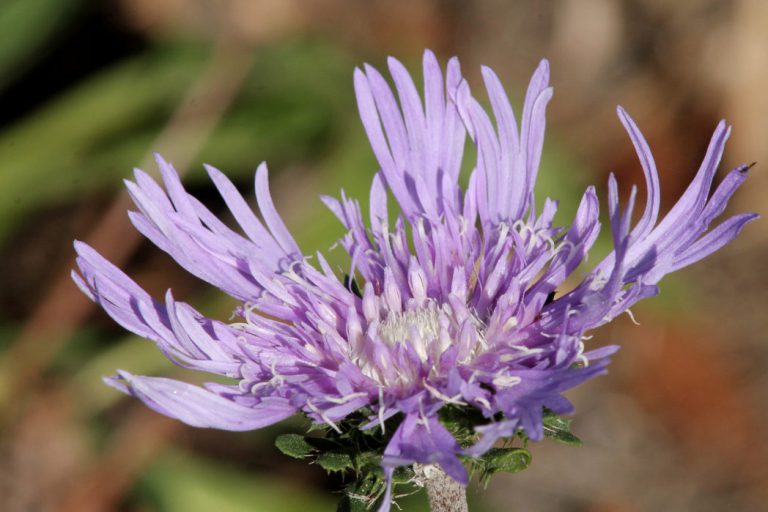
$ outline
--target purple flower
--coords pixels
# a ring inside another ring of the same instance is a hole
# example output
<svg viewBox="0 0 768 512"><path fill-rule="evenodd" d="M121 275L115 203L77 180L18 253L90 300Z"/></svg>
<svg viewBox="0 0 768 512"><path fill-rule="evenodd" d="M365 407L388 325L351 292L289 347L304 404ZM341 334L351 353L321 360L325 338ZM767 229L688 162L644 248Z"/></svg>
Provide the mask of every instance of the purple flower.
<svg viewBox="0 0 768 512"><path fill-rule="evenodd" d="M587 333L629 310L638 300L658 294L657 284L664 275L698 261L731 241L755 214L738 214L709 229L747 174L747 165L731 171L710 197L710 189L730 128L719 122L698 173L672 210L658 223L660 200L658 175L649 147L631 118L620 107L617 112L636 149L644 171L648 199L639 221L633 225L634 187L622 210L614 176L609 179L608 214L615 250L569 291L564 283L584 261L600 230L598 197L593 186L587 189L569 227L552 225L558 202L548 199L537 212L534 191L544 137L546 107L552 95L548 63L543 60L531 78L519 126L498 77L488 68L481 69L494 118L474 99L454 57L444 75L432 52L424 53L424 101L401 62L388 60L395 91L370 65L355 71L354 85L362 121L380 167L370 187L370 220L364 220L358 201L346 197L322 199L348 230L340 242L350 255L349 279L336 274L321 254L305 257L277 213L269 192L266 165L256 171L255 191L262 222L220 170L205 167L242 231L234 232L185 191L174 168L158 156L162 187L139 169L126 185L139 211L129 213L135 227L187 270L241 301L238 323L210 319L168 294L158 302L86 244L76 242L80 274L72 274L79 287L124 327L154 342L166 356L184 367L230 377L233 385L210 383L200 387L170 379L119 373L107 383L144 401L150 408L194 426L243 431L264 427L299 412L334 429L349 416L365 410L369 421L363 428L385 427L385 421L397 414L400 420L385 449L382 463L389 479L395 466L414 463L435 464L464 485L469 477L458 455L482 455L498 439L522 430L535 441L543 436L543 408L562 415L574 409L561 393L604 372L615 346L585 350ZM446 404L478 411L484 420L476 426L478 442L462 447L437 417ZM465 191L458 182L467 134L479 150ZM388 193L395 197L397 210L389 212ZM382 508L389 507L389 490Z"/></svg>

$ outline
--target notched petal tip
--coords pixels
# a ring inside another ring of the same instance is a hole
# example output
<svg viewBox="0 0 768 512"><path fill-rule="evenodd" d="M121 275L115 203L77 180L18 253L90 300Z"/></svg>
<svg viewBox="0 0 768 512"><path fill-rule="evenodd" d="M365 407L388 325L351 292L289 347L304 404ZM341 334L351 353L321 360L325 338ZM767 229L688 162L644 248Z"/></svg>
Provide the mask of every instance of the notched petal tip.
<svg viewBox="0 0 768 512"><path fill-rule="evenodd" d="M461 74L461 68L459 58L454 56L449 60L447 66L446 85L448 92L456 88L462 79Z"/></svg>
<svg viewBox="0 0 768 512"><path fill-rule="evenodd" d="M89 263L103 263L101 262L109 263L91 246L87 243L76 239L73 243L74 248L78 256Z"/></svg>
<svg viewBox="0 0 768 512"><path fill-rule="evenodd" d="M357 90L359 86L363 85L363 82L367 82L367 78L364 71L359 67L355 67L353 71L353 85L355 90ZM364 85L367 86L367 83Z"/></svg>
<svg viewBox="0 0 768 512"><path fill-rule="evenodd" d="M117 370L117 374L113 376L102 376L102 382L107 385L127 395L131 395L131 390L125 375L131 376L131 374L122 370Z"/></svg>
<svg viewBox="0 0 768 512"><path fill-rule="evenodd" d="M542 59L531 77L529 88L531 91L542 90L548 86L550 78L550 67L548 59Z"/></svg>

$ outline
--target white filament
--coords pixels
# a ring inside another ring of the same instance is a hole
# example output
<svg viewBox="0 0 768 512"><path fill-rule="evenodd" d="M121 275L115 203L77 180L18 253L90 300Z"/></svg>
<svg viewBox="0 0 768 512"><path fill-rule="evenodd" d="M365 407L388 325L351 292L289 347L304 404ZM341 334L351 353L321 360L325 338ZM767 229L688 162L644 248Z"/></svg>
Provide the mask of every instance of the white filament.
<svg viewBox="0 0 768 512"><path fill-rule="evenodd" d="M425 307L417 309L400 312L390 312L385 321L381 323L379 330L379 335L388 345L392 346L398 343L404 343L410 339L414 330L422 339L433 339L438 337L440 330L439 319L442 313L441 309L433 302L429 302Z"/></svg>

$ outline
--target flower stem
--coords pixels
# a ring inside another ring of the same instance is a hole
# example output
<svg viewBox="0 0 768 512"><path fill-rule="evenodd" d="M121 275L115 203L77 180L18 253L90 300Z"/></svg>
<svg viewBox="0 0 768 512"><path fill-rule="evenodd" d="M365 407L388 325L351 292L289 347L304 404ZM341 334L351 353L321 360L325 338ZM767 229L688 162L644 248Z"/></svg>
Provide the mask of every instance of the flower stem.
<svg viewBox="0 0 768 512"><path fill-rule="evenodd" d="M430 465L421 467L422 478L427 491L431 512L468 512L468 508L465 487L446 474L442 469L435 465Z"/></svg>

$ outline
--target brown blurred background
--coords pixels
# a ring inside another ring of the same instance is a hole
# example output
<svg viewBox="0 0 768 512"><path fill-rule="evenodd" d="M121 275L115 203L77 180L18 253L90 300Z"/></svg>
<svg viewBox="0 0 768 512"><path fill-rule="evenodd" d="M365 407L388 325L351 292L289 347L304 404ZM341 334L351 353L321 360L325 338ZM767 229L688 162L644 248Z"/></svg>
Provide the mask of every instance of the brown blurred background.
<svg viewBox="0 0 768 512"><path fill-rule="evenodd" d="M540 190L561 200L565 224L586 184L597 183L603 197L608 172L617 172L625 189L643 180L632 147L614 114L616 103L626 107L648 138L660 170L665 207L669 207L695 173L716 122L724 116L734 127L722 167L758 161L729 211L762 211L767 191L768 3L758 0L562 0L558 1L156 0L4 0L0 5L0 286L0 511L333 511L343 480L279 455L272 445L275 434L305 428L299 420L262 431L239 434L191 429L163 418L101 384L100 377L117 369L200 380L168 364L150 343L129 336L79 294L69 279L73 238L89 241L157 296L166 290L225 320L234 303L187 275L135 233L127 221L121 181L135 165L154 172L150 154L156 150L175 163L193 193L223 213L223 205L203 175L201 162L218 165L246 192L259 161L269 161L276 204L306 251L327 250L342 231L316 197L342 189L364 201L375 164L356 116L351 78L353 67L367 61L383 69L386 55L396 55L418 75L421 52L429 46L444 60L456 54L479 95L479 64L488 64L498 71L518 109L530 73L542 56L551 59L556 96L551 105ZM471 490L472 511L602 512L764 510L768 501L768 354L764 265L768 251L768 231L760 220L721 253L662 282L662 296L636 307L637 327L625 317L597 333L592 344L621 343L610 376L587 384L570 395L578 406L574 429L586 444L578 449L545 442L533 447L534 465L522 474L495 477L487 491ZM405 510L424 510L424 499L418 496L402 501Z"/></svg>

